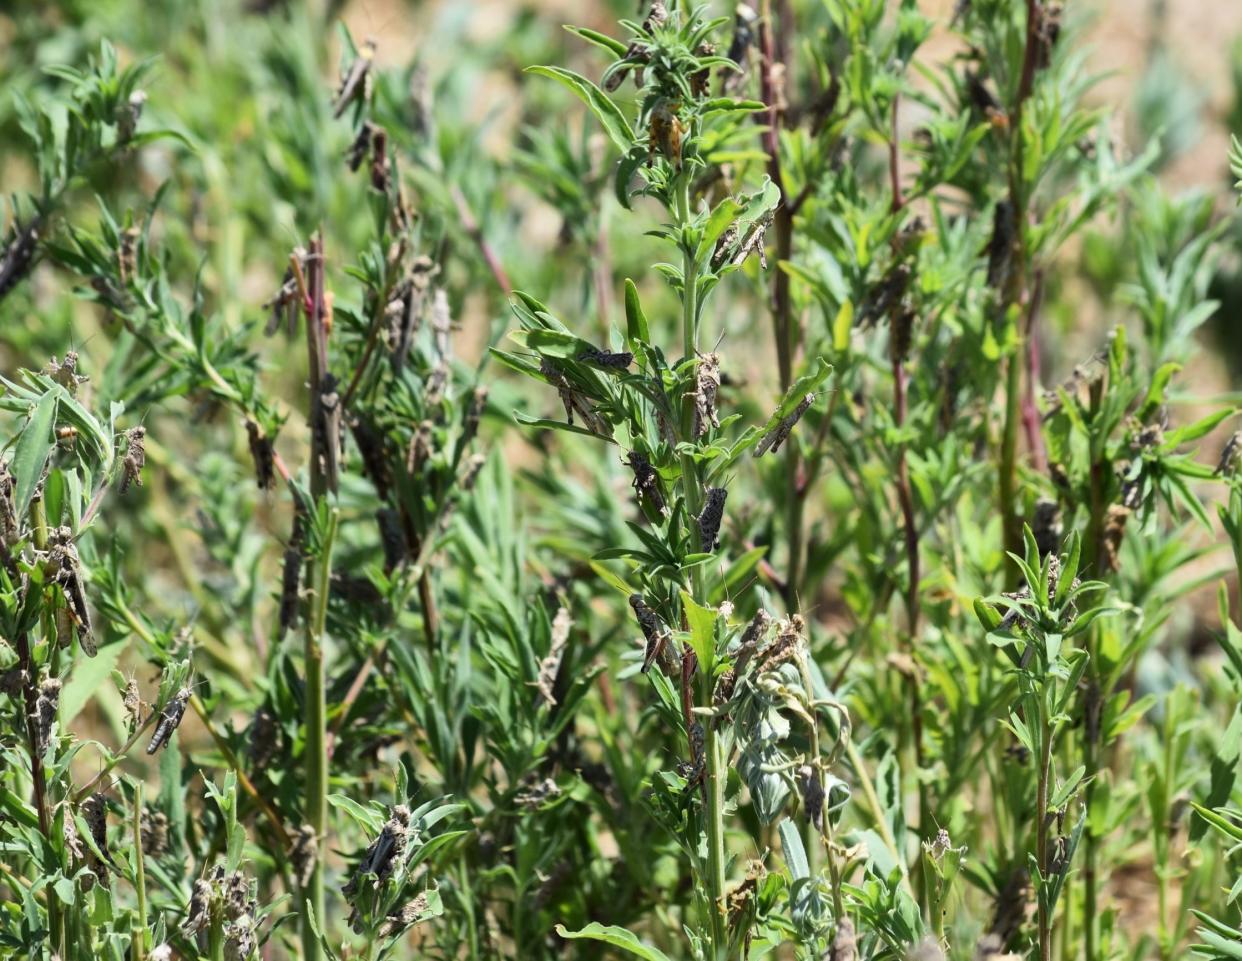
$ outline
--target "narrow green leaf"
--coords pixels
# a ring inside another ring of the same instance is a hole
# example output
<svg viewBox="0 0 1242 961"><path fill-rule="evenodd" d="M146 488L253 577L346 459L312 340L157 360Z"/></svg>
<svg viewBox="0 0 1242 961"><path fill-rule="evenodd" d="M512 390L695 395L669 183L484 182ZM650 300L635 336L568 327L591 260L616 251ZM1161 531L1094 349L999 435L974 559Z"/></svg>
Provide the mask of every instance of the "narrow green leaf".
<svg viewBox="0 0 1242 961"><path fill-rule="evenodd" d="M577 95L588 107L599 121L613 142L623 154L628 154L633 146L635 139L633 131L619 108L590 80L572 71L552 66L534 66L526 68L527 72L557 80Z"/></svg>
<svg viewBox="0 0 1242 961"><path fill-rule="evenodd" d="M24 517L55 442L53 432L60 391L54 390L46 392L40 399L18 441L12 465L15 482L15 495L17 517Z"/></svg>
<svg viewBox="0 0 1242 961"><path fill-rule="evenodd" d="M642 309L637 288L633 280L628 278L625 281L625 294L624 298L627 323L627 335L630 342L629 346L633 349L636 342L649 343L650 337L647 319Z"/></svg>
<svg viewBox="0 0 1242 961"><path fill-rule="evenodd" d="M570 25L565 25L564 29L599 47L610 51L619 57L623 57L628 49L626 44L621 41L600 32L587 28Z"/></svg>
<svg viewBox="0 0 1242 961"><path fill-rule="evenodd" d="M638 939L636 935L624 928L617 926L604 926L595 921L576 931L570 931L562 924L556 925L556 932L563 938L572 940L583 939L605 942L645 961L672 961L664 953L657 948Z"/></svg>

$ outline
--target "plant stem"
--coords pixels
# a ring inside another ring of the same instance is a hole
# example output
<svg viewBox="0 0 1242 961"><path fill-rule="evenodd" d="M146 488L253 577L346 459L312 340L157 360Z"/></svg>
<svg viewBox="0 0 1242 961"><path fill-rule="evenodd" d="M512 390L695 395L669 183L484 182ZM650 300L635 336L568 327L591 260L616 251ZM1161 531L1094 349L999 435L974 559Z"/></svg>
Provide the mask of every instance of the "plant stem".
<svg viewBox="0 0 1242 961"><path fill-rule="evenodd" d="M1042 690L1034 695L1038 702L1038 712L1040 727L1040 765L1038 777L1036 812L1036 858L1041 881L1038 910L1039 961L1051 961L1052 930L1047 888L1049 877L1048 854L1048 842L1049 814L1048 809L1051 763L1052 733L1048 718Z"/></svg>
<svg viewBox="0 0 1242 961"><path fill-rule="evenodd" d="M924 765L924 756L920 681L913 659L919 624L920 543L915 519L913 499L906 457L906 446L903 440L897 451L897 491L902 517L908 572L908 582L905 597L907 636L903 646L912 660L911 673L908 679L911 719L911 733L918 798L917 833L922 837L927 819L929 804L926 787L920 774ZM908 405L906 372L902 358L895 354L892 360L894 389L894 422L898 433L904 428ZM923 858L919 853L920 878L923 872ZM928 886L922 885L925 895Z"/></svg>
<svg viewBox="0 0 1242 961"><path fill-rule="evenodd" d="M718 735L712 724L704 724L705 781L704 786L705 819L708 850L708 875L706 879L713 961L725 958L728 950L728 936L723 911L725 887L724 815L724 788L727 775ZM700 267L692 249L683 250L682 336L685 356L692 362L691 379L697 378L698 312L697 280ZM685 500L692 543L696 552L702 548L696 519L701 510L702 484L698 465L692 456L684 453L681 458L683 496ZM682 172L678 187L675 213L679 226L685 226L691 219L691 179L688 172ZM688 441L695 437L695 399L693 391L685 391L682 402L681 421L682 439ZM705 665L700 667L699 699L701 704L710 707L712 696L712 678ZM691 572L691 594L698 601L705 601L703 565L696 565Z"/></svg>
<svg viewBox="0 0 1242 961"><path fill-rule="evenodd" d="M143 961L145 955L147 923L144 858L142 844L141 821L143 806L143 784L135 781L135 793L132 826L134 840L136 907L136 924L131 930L131 943L134 961Z"/></svg>
<svg viewBox="0 0 1242 961"><path fill-rule="evenodd" d="M326 746L325 666L322 643L330 581L332 548L337 524L337 512L332 510L316 578L316 558L308 556L306 564L306 583L315 585L314 596L308 601L309 611L304 620L305 701L304 712L306 747L306 820L314 832L316 850L309 882L302 890L301 936L304 961L322 961L323 949L310 916L321 928L326 927L323 859L326 848L328 764ZM321 438L320 391L327 368L326 334L322 323L324 304L324 269L322 239L316 236L310 243L308 291L311 298L306 320L311 396L310 402L312 433L310 468L311 496L316 505L325 497L329 486L321 456L321 444L334 443L334 439Z"/></svg>
<svg viewBox="0 0 1242 961"><path fill-rule="evenodd" d="M323 855L326 850L328 771L326 717L325 674L322 643L325 627L331 567L331 557L338 521L338 512L334 510L330 513L328 529L320 563L308 562L308 580L313 579L317 568L319 576L312 602L312 613L306 620L305 633L306 688L307 822L313 829L318 847L309 885L303 893L304 905L312 909L319 926L325 925ZM309 961L322 957L322 946L308 922L303 926L303 955Z"/></svg>

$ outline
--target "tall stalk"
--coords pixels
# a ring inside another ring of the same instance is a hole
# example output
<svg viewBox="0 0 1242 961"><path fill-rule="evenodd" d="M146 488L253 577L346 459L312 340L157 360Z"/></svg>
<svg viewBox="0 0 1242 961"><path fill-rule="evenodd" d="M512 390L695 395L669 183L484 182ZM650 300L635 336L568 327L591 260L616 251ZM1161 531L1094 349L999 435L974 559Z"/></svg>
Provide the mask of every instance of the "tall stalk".
<svg viewBox="0 0 1242 961"><path fill-rule="evenodd" d="M312 556L306 560L306 582L315 586L304 629L305 693L304 716L306 747L306 820L314 832L315 851L309 882L302 891L302 948L305 961L321 961L323 954L321 943L315 928L325 926L325 908L323 857L326 847L328 770L324 654L322 645L331 569L330 562L336 519L334 511L319 565ZM306 329L308 349L312 438L309 474L312 501L317 505L327 493L329 485L321 458L321 387L327 370L326 335L324 328L324 268L322 239L317 237L311 240L306 283Z"/></svg>
<svg viewBox="0 0 1242 961"><path fill-rule="evenodd" d="M707 893L709 904L713 959L727 956L728 934L722 909L725 887L724 820L724 788L728 773L724 768L716 724L704 724L705 781L704 795L708 859ZM684 353L697 370L698 330L698 276L702 266L688 246L683 253L682 332ZM690 518L697 516L702 508L702 481L699 466L692 456L684 453L681 458L683 495ZM683 227L692 220L691 179L688 172L681 175L675 212L679 227ZM695 433L695 402L693 394L687 393L682 401L681 430L682 438L693 438ZM703 564L691 568L691 592L696 601L705 602ZM697 686L700 706L710 707L712 702L712 677L704 670ZM690 530L696 552L702 548L697 524L691 523Z"/></svg>
<svg viewBox="0 0 1242 961"><path fill-rule="evenodd" d="M1052 737L1044 696L1041 690L1033 699L1037 701L1040 748L1040 765L1038 775L1036 806L1036 857L1039 873L1045 885L1049 879L1049 869L1048 833L1050 824L1050 813L1048 809L1051 773ZM1040 961L1050 961L1052 940L1052 921L1049 900L1045 892L1041 889L1038 907L1038 940Z"/></svg>

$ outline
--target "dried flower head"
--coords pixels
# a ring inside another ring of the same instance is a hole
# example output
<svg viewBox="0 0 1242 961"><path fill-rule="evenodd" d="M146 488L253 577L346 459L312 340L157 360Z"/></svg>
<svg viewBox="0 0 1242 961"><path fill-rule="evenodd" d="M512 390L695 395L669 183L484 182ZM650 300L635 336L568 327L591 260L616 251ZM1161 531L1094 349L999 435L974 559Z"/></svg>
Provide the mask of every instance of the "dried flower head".
<svg viewBox="0 0 1242 961"><path fill-rule="evenodd" d="M294 831L290 854L295 882L302 888L306 888L310 884L318 858L318 837L313 827L308 824L302 824Z"/></svg>
<svg viewBox="0 0 1242 961"><path fill-rule="evenodd" d="M540 699L550 708L554 708L558 702L553 691L573 622L567 607L559 607L551 625L550 641L548 653L540 662L536 686Z"/></svg>

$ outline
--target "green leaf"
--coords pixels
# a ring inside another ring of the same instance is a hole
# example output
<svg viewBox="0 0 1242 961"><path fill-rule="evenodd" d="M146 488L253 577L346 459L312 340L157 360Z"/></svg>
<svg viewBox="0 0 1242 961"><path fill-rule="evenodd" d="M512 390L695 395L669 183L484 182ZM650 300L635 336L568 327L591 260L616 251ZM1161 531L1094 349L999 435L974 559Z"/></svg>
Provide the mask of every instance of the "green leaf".
<svg viewBox="0 0 1242 961"><path fill-rule="evenodd" d="M604 926L595 921L576 931L569 931L564 925L556 924L556 932L563 938L572 940L585 939L605 942L646 961L672 961L658 948L639 940L636 935L624 928L617 926Z"/></svg>
<svg viewBox="0 0 1242 961"><path fill-rule="evenodd" d="M627 326L627 334L631 351L635 346L636 342L649 343L650 338L648 322L642 309L637 288L632 279L627 278L625 282L625 293L624 297Z"/></svg>
<svg viewBox="0 0 1242 961"><path fill-rule="evenodd" d="M1060 572L1054 598L1054 605L1059 608L1064 602L1077 575L1081 556L1081 539L1077 531L1073 531L1070 536L1067 555Z"/></svg>
<svg viewBox="0 0 1242 961"><path fill-rule="evenodd" d="M634 588L628 584L622 579L611 571L602 563L590 560L589 564L592 569L600 578L611 586L615 588L624 596L628 598L634 592Z"/></svg>
<svg viewBox="0 0 1242 961"><path fill-rule="evenodd" d="M46 393L41 397L18 441L13 461L12 469L15 481L15 499L17 517L24 517L55 442L53 433L60 391L55 390Z"/></svg>
<svg viewBox="0 0 1242 961"><path fill-rule="evenodd" d="M854 314L853 301L847 300L842 303L835 317L832 327L833 349L840 354L847 351L850 345L850 336L853 324Z"/></svg>
<svg viewBox="0 0 1242 961"><path fill-rule="evenodd" d="M383 819L374 811L367 808L345 795L338 793L334 793L327 796L328 803L346 812L353 820L366 829L367 833L372 835L378 833L383 824Z"/></svg>
<svg viewBox="0 0 1242 961"><path fill-rule="evenodd" d="M640 148L636 148L629 151L619 162L614 179L614 193L621 206L627 210L631 210L630 195L630 186L635 174L643 165L645 161L645 152Z"/></svg>
<svg viewBox="0 0 1242 961"><path fill-rule="evenodd" d="M699 662L699 669L710 672L714 663L715 647L715 628L718 615L716 609L700 606L686 591L681 591L680 595L691 634L690 642Z"/></svg>
<svg viewBox="0 0 1242 961"><path fill-rule="evenodd" d="M527 72L557 80L571 90L586 104L602 125L610 138L622 153L628 154L634 145L635 137L631 127L618 107L590 80L572 71L552 66L534 66L526 68Z"/></svg>
<svg viewBox="0 0 1242 961"><path fill-rule="evenodd" d="M990 633L998 629L1003 619L1000 613L981 597L975 599L973 603L974 611L978 620L985 630Z"/></svg>
<svg viewBox="0 0 1242 961"><path fill-rule="evenodd" d="M514 418L518 423L537 428L562 431L584 435L614 443L613 439L576 425L572 425L562 421L532 417L523 413L515 411Z"/></svg>
<svg viewBox="0 0 1242 961"><path fill-rule="evenodd" d="M789 868L791 876L795 880L810 878L810 870L809 863L800 832L795 822L789 818L784 818L778 828L781 839L783 856Z"/></svg>
<svg viewBox="0 0 1242 961"><path fill-rule="evenodd" d="M587 28L569 25L565 25L564 29L599 47L610 51L619 57L623 57L627 51L627 45L621 41L597 31Z"/></svg>
<svg viewBox="0 0 1242 961"><path fill-rule="evenodd" d="M780 421L794 410L808 393L814 393L824 384L834 369L822 357L818 357L812 370L800 377L791 385L763 428L761 433L766 434L775 428Z"/></svg>
<svg viewBox="0 0 1242 961"><path fill-rule="evenodd" d="M98 650L96 658L76 660L72 674L62 690L60 701L60 717L63 724L71 723L93 696L115 696L115 691L104 682L114 669L125 647L124 643L114 643Z"/></svg>

